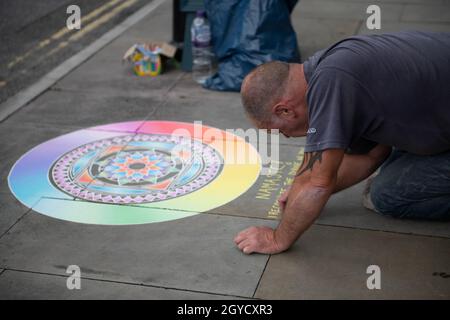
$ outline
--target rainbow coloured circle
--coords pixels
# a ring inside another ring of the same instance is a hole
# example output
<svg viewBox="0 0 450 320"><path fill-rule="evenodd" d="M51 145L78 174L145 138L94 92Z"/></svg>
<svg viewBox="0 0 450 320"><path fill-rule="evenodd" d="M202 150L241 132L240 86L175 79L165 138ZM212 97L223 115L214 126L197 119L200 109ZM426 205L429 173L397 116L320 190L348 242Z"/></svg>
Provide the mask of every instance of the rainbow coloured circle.
<svg viewBox="0 0 450 320"><path fill-rule="evenodd" d="M11 170L8 181L12 193L25 205L40 213L60 219L83 223L115 225L152 223L177 219L190 216L216 208L231 201L246 191L256 180L260 171L260 160L257 151L243 139L230 133L215 128L187 123L163 121L137 121L112 124L85 129L67 134L46 142L32 149L18 160ZM237 162L233 153L245 153L248 159L257 161Z"/></svg>

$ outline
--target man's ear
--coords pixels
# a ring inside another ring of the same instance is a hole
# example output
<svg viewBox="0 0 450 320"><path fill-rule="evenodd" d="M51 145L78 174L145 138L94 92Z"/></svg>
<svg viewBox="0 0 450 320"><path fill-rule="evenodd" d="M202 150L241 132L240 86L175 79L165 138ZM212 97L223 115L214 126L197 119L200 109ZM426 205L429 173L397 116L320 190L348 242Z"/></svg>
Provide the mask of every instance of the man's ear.
<svg viewBox="0 0 450 320"><path fill-rule="evenodd" d="M294 111L292 107L287 104L281 102L277 104L272 108L272 112L278 117L282 119L292 119L296 116Z"/></svg>

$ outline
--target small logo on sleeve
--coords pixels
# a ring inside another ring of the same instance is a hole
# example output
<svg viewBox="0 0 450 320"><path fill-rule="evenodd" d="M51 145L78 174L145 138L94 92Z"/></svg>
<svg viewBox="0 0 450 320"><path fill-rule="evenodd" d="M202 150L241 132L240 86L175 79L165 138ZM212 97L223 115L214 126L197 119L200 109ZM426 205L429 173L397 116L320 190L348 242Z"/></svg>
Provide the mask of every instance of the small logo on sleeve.
<svg viewBox="0 0 450 320"><path fill-rule="evenodd" d="M312 134L316 133L317 129L316 131L316 128L309 128L307 132L307 134Z"/></svg>

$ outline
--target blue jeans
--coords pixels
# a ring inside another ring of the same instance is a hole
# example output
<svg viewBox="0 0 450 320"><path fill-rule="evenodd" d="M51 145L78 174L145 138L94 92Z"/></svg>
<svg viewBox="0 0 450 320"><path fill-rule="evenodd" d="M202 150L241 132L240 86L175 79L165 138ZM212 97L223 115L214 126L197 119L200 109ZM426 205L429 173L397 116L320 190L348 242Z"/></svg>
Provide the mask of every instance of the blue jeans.
<svg viewBox="0 0 450 320"><path fill-rule="evenodd" d="M450 220L450 151L435 155L429 156L424 156L416 155L394 149L390 156L381 166L379 175L374 178L370 187L370 196L376 210L381 214L399 218L427 219L432 220Z"/></svg>

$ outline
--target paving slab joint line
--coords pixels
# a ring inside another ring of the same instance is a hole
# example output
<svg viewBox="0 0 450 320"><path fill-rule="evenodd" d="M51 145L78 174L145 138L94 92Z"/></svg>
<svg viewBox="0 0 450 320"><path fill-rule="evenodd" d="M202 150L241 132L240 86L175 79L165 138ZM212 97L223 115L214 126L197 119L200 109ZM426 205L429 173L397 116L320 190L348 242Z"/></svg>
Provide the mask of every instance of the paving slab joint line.
<svg viewBox="0 0 450 320"><path fill-rule="evenodd" d="M376 229L365 227L359 227L336 225L332 224L320 223L315 222L313 225L318 226L330 227L350 229L363 231L380 232L412 236L422 237L443 239L450 240L450 236L434 235L416 233L410 232L392 231L388 230ZM278 218L262 217L248 216L240 215L225 213L215 212L213 208L211 211L201 212L198 214L207 214L211 215L231 217L240 218L244 218L253 220L268 221L279 222L282 220Z"/></svg>
<svg viewBox="0 0 450 320"><path fill-rule="evenodd" d="M19 217L5 232L0 235L0 240L7 234L12 230L12 228L16 226L28 213L32 211L32 208L28 208L28 210Z"/></svg>
<svg viewBox="0 0 450 320"><path fill-rule="evenodd" d="M203 214L228 217L237 218L242 218L255 220L270 221L279 221L279 219L266 217L259 217L239 215L226 213L222 213L218 212L213 209L203 212L193 210L181 209L177 209L164 207L152 206L145 206L137 204L113 203L98 203L98 204L115 206L114 205L126 207L132 207L142 209L151 209L164 210L168 212L188 213L199 214ZM50 200L69 201L73 201L92 202L78 196L77 196L70 199L66 198L61 198L44 196L39 200L43 200L47 199ZM30 210L31 210L36 206L34 205ZM82 190L85 190L89 187L87 187Z"/></svg>
<svg viewBox="0 0 450 320"><path fill-rule="evenodd" d="M0 123L8 118L20 109L25 106L45 92L53 85L98 52L99 51L152 12L167 0L154 0L127 18L121 23L109 31L104 34L98 39L58 66L45 75L30 86L20 91L16 94L0 104Z"/></svg>
<svg viewBox="0 0 450 320"><path fill-rule="evenodd" d="M162 289L178 291L187 292L206 294L220 296L248 299L254 299L251 297L243 296L223 293L219 293L206 291L186 289L182 288L171 287L167 287L160 285L154 285L135 282L119 281L117 280L103 279L88 277L83 277L82 275L81 279L102 282L120 284L144 287ZM5 266L2 272L9 271L41 275L54 276L63 278L67 278L69 276L65 275L52 273L35 271L17 269L6 267ZM83 271L82 268L81 266L81 271Z"/></svg>
<svg viewBox="0 0 450 320"><path fill-rule="evenodd" d="M269 255L268 259L267 259L264 267L260 277L256 286L254 292L252 296L252 298L256 299L255 296L258 289L260 285L261 281L266 269L270 259L271 259L272 255Z"/></svg>
<svg viewBox="0 0 450 320"><path fill-rule="evenodd" d="M446 236L432 235L420 234L411 232L391 231L389 230L373 229L365 227L360 227L346 226L329 224L321 223L314 223L314 225L319 226L342 228L356 230L364 231L377 232L381 232L393 234L398 234L403 235L420 237L435 238L450 240L450 237Z"/></svg>

